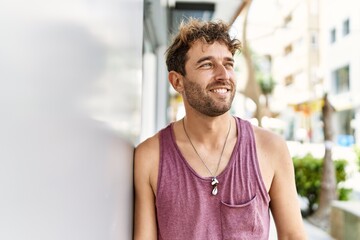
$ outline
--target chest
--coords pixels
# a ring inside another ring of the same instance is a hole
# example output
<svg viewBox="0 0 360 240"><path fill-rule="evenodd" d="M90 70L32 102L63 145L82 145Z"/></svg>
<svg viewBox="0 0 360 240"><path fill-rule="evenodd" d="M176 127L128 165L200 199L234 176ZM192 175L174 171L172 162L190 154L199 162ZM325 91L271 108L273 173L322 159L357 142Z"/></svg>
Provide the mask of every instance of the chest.
<svg viewBox="0 0 360 240"><path fill-rule="evenodd" d="M224 147L220 146L216 148L207 147L200 144L196 146L191 144L187 142L179 142L178 145L179 150L183 158L192 170L202 177L212 177L217 176L223 172L228 165L231 158L234 152L236 143L236 138L231 138Z"/></svg>

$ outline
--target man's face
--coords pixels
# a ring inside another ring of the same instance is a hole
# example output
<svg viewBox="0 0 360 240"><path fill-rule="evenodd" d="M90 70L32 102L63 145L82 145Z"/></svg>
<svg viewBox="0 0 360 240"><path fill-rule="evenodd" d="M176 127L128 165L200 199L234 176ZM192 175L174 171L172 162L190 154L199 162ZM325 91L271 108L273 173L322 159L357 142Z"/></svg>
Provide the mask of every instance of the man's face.
<svg viewBox="0 0 360 240"><path fill-rule="evenodd" d="M216 42L210 45L197 41L191 47L187 54L188 59L185 65L186 76L184 76L184 88L183 95L184 99L192 108L205 115L212 117L222 115L230 109L234 96L236 88L234 69L234 62L232 54L225 45L218 42Z"/></svg>

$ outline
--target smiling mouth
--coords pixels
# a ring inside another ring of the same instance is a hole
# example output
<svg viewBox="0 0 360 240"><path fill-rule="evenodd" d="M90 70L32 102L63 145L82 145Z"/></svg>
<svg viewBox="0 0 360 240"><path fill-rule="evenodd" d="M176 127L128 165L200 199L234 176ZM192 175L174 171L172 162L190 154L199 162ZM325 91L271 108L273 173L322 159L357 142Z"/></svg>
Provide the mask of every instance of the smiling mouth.
<svg viewBox="0 0 360 240"><path fill-rule="evenodd" d="M220 94L224 94L228 92L229 90L230 89L222 88L216 88L218 89L214 89L210 90L211 92Z"/></svg>

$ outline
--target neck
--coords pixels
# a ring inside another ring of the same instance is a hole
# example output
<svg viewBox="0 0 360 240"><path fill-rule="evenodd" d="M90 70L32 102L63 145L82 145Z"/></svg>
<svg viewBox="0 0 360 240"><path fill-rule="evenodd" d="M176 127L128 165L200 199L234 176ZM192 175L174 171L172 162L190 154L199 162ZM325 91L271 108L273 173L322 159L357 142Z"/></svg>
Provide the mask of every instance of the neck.
<svg viewBox="0 0 360 240"><path fill-rule="evenodd" d="M210 117L204 116L206 117L192 116L185 116L183 121L187 131L194 141L205 143L211 143L216 145L220 141L222 144L222 139L229 129L230 121L234 121L233 117L228 113L222 115L217 117ZM236 122L233 122L232 125Z"/></svg>

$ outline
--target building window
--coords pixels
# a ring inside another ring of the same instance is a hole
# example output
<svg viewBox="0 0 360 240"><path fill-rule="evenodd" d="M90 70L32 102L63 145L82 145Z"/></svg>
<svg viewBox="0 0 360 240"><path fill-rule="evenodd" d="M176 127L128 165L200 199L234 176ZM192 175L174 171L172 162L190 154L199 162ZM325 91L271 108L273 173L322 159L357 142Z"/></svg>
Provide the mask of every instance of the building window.
<svg viewBox="0 0 360 240"><path fill-rule="evenodd" d="M344 21L343 24L343 36L345 36L349 34L350 32L350 23L349 19L348 19Z"/></svg>
<svg viewBox="0 0 360 240"><path fill-rule="evenodd" d="M333 28L330 33L330 42L333 43L336 41L336 30L337 29Z"/></svg>
<svg viewBox="0 0 360 240"><path fill-rule="evenodd" d="M349 65L346 65L346 66L339 68L332 72L332 77L334 93L338 94L342 93L347 92L350 90L350 74L349 69L350 71Z"/></svg>
<svg viewBox="0 0 360 240"><path fill-rule="evenodd" d="M314 31L311 35L311 45L313 48L317 48L318 44L318 42L317 33L315 32Z"/></svg>

